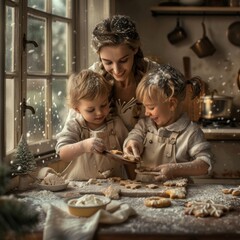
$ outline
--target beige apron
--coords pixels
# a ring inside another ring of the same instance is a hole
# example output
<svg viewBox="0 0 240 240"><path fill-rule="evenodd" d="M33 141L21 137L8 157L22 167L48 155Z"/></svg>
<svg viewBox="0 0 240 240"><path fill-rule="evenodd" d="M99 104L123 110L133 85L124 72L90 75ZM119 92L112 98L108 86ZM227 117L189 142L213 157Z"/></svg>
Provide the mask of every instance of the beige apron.
<svg viewBox="0 0 240 240"><path fill-rule="evenodd" d="M144 141L144 149L143 153L141 157L142 160L140 164L140 167L155 167L162 164L168 163L172 163L176 162L176 141L179 134L178 132L171 132L169 137L161 136L159 136L151 132L147 132L147 134ZM145 175L138 173L136 177L136 179L144 182L148 182L155 181L154 176L146 175Z"/></svg>
<svg viewBox="0 0 240 240"><path fill-rule="evenodd" d="M91 178L105 178L106 171L109 173L107 177L114 176L125 177L124 169L123 165L113 160L108 159L105 155L100 154L96 153L82 153L77 159L72 161L62 173L63 177L70 180L87 180ZM83 131L82 139L86 139L90 137L98 137L104 140L108 149L117 149L122 150L118 140L114 127L113 120L109 120L106 124L106 130L101 132L94 131L90 132L86 127L82 127Z"/></svg>

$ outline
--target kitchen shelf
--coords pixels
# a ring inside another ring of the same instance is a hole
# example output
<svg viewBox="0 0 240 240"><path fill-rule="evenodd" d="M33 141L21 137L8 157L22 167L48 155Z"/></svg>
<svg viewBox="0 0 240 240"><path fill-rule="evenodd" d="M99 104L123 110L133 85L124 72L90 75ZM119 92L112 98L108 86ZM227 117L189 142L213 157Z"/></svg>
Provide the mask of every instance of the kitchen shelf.
<svg viewBox="0 0 240 240"><path fill-rule="evenodd" d="M152 16L167 15L189 15L194 16L194 15L198 16L213 15L228 16L239 15L240 17L240 7L229 7L223 6L219 7L207 6L196 6L198 7L192 6L154 6L150 8L150 9L152 13Z"/></svg>

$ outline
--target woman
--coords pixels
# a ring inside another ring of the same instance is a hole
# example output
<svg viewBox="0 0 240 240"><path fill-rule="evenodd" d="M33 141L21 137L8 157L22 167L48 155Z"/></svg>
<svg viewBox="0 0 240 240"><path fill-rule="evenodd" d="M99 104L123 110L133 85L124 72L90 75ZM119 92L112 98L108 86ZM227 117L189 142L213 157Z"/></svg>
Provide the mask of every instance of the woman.
<svg viewBox="0 0 240 240"><path fill-rule="evenodd" d="M152 68L155 68L160 65L143 57L143 53L140 47L141 45L139 34L138 34L135 23L128 16L120 15L115 15L100 22L94 29L92 35L92 47L99 56L99 61L93 64L90 69L103 75L105 79L111 82L113 86L111 96L112 101L111 106L112 112L120 117L129 131L134 127L140 117L144 115L143 105L137 102L135 92L138 84L145 73ZM129 178L134 178L135 176L134 169L131 169L128 165L127 170ZM75 117L77 113L72 108L69 112L68 119Z"/></svg>
<svg viewBox="0 0 240 240"><path fill-rule="evenodd" d="M144 74L149 70L158 66L157 63L144 58L143 53L140 47L141 44L139 35L137 31L135 23L127 16L121 15L116 15L106 19L96 25L92 35L92 47L99 56L100 61L93 64L90 68L95 71L100 73L108 80L112 82L113 86L112 98L113 106L112 104L113 110L123 121L128 129L131 130L134 126L139 118L144 115L142 105L137 102L135 92L137 86Z"/></svg>

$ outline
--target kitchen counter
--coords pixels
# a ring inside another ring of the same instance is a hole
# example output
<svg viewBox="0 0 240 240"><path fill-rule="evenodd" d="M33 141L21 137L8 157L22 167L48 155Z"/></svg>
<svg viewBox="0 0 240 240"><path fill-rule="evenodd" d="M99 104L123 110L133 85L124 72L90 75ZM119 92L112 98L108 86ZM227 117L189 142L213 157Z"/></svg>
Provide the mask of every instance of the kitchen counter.
<svg viewBox="0 0 240 240"><path fill-rule="evenodd" d="M240 128L208 128L206 127L202 128L202 129L207 140L230 140L234 141L235 140L239 140L240 138Z"/></svg>
<svg viewBox="0 0 240 240"><path fill-rule="evenodd" d="M143 204L144 198L148 196L157 195L159 189L149 190L143 188L125 191L120 201L128 204L135 209L137 215L132 217L122 224L110 225L100 225L97 230L94 239L102 240L115 239L113 240L124 239L181 239L240 239L240 223L239 219L240 213L240 198L221 193L223 188L235 187L238 185L208 184L189 184L187 187L187 195L186 199L178 199L172 200L172 206L165 208L148 208ZM55 193L44 190L34 190L25 192L18 195L25 201L30 201L34 204L40 206L44 203L53 201L60 198L63 202L68 197L72 195L80 195L87 193L101 194L102 189L109 184L87 186L84 182L74 182L74 184L71 183L65 191ZM194 200L201 201L208 200L212 200L217 203L231 205L234 209L218 219L214 217L198 218L184 213L185 203ZM42 221L36 230L36 234L30 234L33 238L27 237L23 239L42 239L42 231L44 224L44 217L42 214Z"/></svg>

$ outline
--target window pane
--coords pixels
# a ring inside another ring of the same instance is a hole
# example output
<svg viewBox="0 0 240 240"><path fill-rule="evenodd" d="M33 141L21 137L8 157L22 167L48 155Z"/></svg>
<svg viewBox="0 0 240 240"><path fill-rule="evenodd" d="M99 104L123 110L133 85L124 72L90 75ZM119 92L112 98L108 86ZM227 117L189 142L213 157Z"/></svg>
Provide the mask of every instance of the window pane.
<svg viewBox="0 0 240 240"><path fill-rule="evenodd" d="M37 73L44 73L45 71L46 43L45 38L46 24L46 20L42 18L37 18L29 15L28 18L28 30L27 37L28 41L35 41L38 45L37 47L32 43L27 44L26 48L27 50L27 69L28 73L34 72Z"/></svg>
<svg viewBox="0 0 240 240"><path fill-rule="evenodd" d="M29 110L26 110L26 114L27 126L26 125L28 141L33 142L31 141L35 141L44 140L46 136L45 133L45 117L46 115L45 110L45 106L46 84L46 80L44 79L28 79L27 82L27 97L26 104L32 106L35 110L35 114L31 114L33 113Z"/></svg>
<svg viewBox="0 0 240 240"><path fill-rule="evenodd" d="M15 36L14 32L15 28L15 13L14 9L10 7L6 7L6 29L5 42L6 46L5 51L5 68L6 72L12 72L15 70L14 67L14 40Z"/></svg>
<svg viewBox="0 0 240 240"><path fill-rule="evenodd" d="M69 17L71 16L70 11L71 13L71 0L52 0L52 13L57 15L65 17Z"/></svg>
<svg viewBox="0 0 240 240"><path fill-rule="evenodd" d="M6 98L5 113L5 120L6 132L5 130L6 138L6 153L14 149L14 121L15 123L14 111L15 107L14 106L14 79L6 79L6 93L8 94L5 94ZM17 126L18 128L21 126Z"/></svg>
<svg viewBox="0 0 240 240"><path fill-rule="evenodd" d="M68 110L67 105L65 100L66 98L66 79L53 79L52 84L52 120L53 136L54 136L62 130L67 114Z"/></svg>
<svg viewBox="0 0 240 240"><path fill-rule="evenodd" d="M28 0L28 7L29 7L43 11L47 10L46 9L46 0Z"/></svg>
<svg viewBox="0 0 240 240"><path fill-rule="evenodd" d="M66 65L67 57L67 24L62 22L56 21L57 22L53 22L52 27L52 72L55 73L66 73L67 69Z"/></svg>

